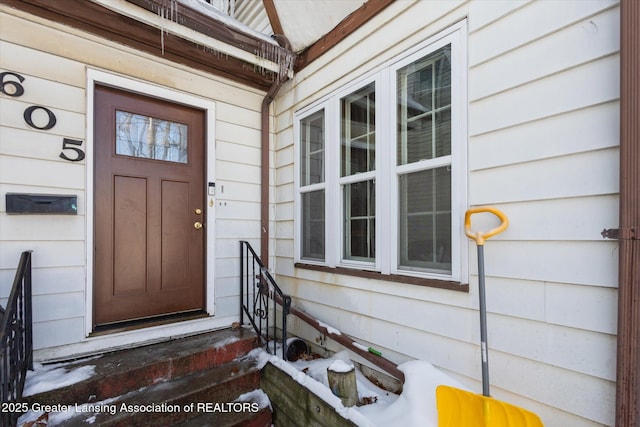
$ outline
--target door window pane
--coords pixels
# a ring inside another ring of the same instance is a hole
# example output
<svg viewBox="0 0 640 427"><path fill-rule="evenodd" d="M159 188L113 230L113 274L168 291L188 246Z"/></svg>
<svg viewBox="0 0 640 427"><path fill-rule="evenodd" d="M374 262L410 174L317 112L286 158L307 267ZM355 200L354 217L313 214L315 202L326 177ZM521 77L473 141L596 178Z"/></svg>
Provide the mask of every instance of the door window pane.
<svg viewBox="0 0 640 427"><path fill-rule="evenodd" d="M116 154L141 158L182 163L188 163L188 125L169 121L133 113L116 110Z"/></svg>
<svg viewBox="0 0 640 427"><path fill-rule="evenodd" d="M421 171L400 176L399 183L399 202L400 216L399 231L400 235L399 248L399 268L429 270L446 273L451 273L451 174L449 166Z"/></svg>
<svg viewBox="0 0 640 427"><path fill-rule="evenodd" d="M302 258L323 261L325 257L325 194L324 190L320 190L301 194L302 212Z"/></svg>
<svg viewBox="0 0 640 427"><path fill-rule="evenodd" d="M341 100L341 177L375 170L375 87L373 83Z"/></svg>
<svg viewBox="0 0 640 427"><path fill-rule="evenodd" d="M398 133L397 154L397 164L402 165L451 154L451 47L449 45L397 71L397 91L398 95L397 106Z"/></svg>
<svg viewBox="0 0 640 427"><path fill-rule="evenodd" d="M324 146L325 142L324 119L324 109L305 118L300 121L300 142L301 146L300 155L301 156L300 175L301 186L311 185L324 182Z"/></svg>
<svg viewBox="0 0 640 427"><path fill-rule="evenodd" d="M353 260L372 261L375 259L375 184L373 180L368 180L343 186L344 223L343 227L344 233L344 258Z"/></svg>

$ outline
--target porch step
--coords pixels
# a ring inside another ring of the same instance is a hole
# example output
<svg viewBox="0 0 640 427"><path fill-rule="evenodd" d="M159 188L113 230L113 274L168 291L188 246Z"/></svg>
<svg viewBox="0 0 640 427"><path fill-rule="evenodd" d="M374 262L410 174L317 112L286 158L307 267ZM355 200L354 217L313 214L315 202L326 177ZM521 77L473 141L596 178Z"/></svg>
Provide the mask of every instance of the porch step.
<svg viewBox="0 0 640 427"><path fill-rule="evenodd" d="M258 345L256 335L248 329L241 328L219 331L107 354L100 357L70 363L64 367L70 372L84 366L93 366L94 374L89 378L75 384L24 398L30 407L46 405L57 405L67 410L67 415L51 413L49 419L55 422L49 425L72 426L85 426L89 423L108 426L146 426L199 425L232 426L236 425L271 426L271 411L246 402L244 408L232 403L242 394L259 389L260 373L253 360L244 356ZM191 417L200 419L199 424L186 424Z"/></svg>
<svg viewBox="0 0 640 427"><path fill-rule="evenodd" d="M271 427L273 424L271 411L268 407L259 410L256 414L250 414L249 412L237 413L201 414L193 418L174 424L173 427Z"/></svg>
<svg viewBox="0 0 640 427"><path fill-rule="evenodd" d="M114 427L172 425L204 412L208 403L211 418L222 418L240 411L233 411L232 402L240 395L258 388L260 379L259 372L252 361L229 362L224 365L139 389L101 403L108 407L113 406L115 414L94 411L80 412L57 425L67 427L86 426L89 421L98 425ZM184 409L190 407L193 402L193 411ZM216 421L214 425L225 425Z"/></svg>
<svg viewBox="0 0 640 427"><path fill-rule="evenodd" d="M22 400L30 404L36 402L42 404L69 404L103 400L121 395L136 389L218 366L232 361L246 354L257 346L257 336L249 329L240 328L236 330L228 329L174 340L105 354L96 358L89 358L68 364L67 369L70 373L84 366L94 366L94 374L88 379L68 386L31 396L25 396Z"/></svg>

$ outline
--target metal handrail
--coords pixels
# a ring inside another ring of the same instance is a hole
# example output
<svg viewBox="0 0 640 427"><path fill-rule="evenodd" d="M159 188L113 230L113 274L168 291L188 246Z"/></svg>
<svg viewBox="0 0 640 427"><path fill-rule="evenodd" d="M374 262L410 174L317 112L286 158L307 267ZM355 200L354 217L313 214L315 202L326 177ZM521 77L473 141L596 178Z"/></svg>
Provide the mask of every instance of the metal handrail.
<svg viewBox="0 0 640 427"><path fill-rule="evenodd" d="M27 370L33 370L32 310L32 290L31 251L25 251L21 255L7 305L2 314L0 330L0 401L4 403L18 403L21 399ZM13 411L9 412L0 411L0 425L15 426L20 412Z"/></svg>
<svg viewBox="0 0 640 427"><path fill-rule="evenodd" d="M281 315L282 357L286 361L287 323L287 316L290 310L291 302L291 297L284 294L251 246L247 241L240 241L240 288L241 314L240 323L244 324L244 316L246 315L250 323L260 338L266 350L270 353L275 355L277 351L276 334L277 327L276 316L276 305L281 305L282 309Z"/></svg>
<svg viewBox="0 0 640 427"><path fill-rule="evenodd" d="M250 322L270 353L275 354L277 349L275 340L269 338L269 307L266 303L270 303L274 310L276 304L282 306L282 359L288 361L286 352L287 332L287 314L295 316L324 335L332 339L343 346L404 383L404 373L398 369L397 365L384 357L374 349L363 346L347 335L327 326L303 311L293 306L290 297L281 291L250 245L245 241L241 241L241 324L244 324L244 314L248 315ZM273 353L269 347L269 343L273 343ZM275 325L273 325L273 337L275 337ZM266 326L261 322L266 318ZM251 265L248 255L252 256ZM254 289L250 284L256 284ZM265 297L269 296L271 300Z"/></svg>

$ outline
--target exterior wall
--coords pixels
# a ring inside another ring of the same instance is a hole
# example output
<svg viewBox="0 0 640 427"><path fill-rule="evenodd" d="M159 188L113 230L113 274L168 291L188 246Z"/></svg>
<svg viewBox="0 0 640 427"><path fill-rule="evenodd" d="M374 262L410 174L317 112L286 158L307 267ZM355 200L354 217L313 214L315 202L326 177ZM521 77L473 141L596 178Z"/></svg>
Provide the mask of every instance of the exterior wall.
<svg viewBox="0 0 640 427"><path fill-rule="evenodd" d="M247 239L256 247L260 234L260 106L264 93L103 40L91 35L2 6L0 10L0 72L13 72L24 76L24 95L19 97L0 95L0 260L0 304L4 304L8 295L20 252L26 249L33 249L34 299L34 344L38 359L57 358L171 336L228 326L238 319L239 267L239 239ZM91 92L87 85L91 70L113 74L156 91L176 90L178 94L215 106L215 115L207 125L210 136L208 144L208 181L216 180L217 193L213 207L207 207L209 218L208 264L216 279L209 277L207 288L209 313L215 308L215 316L190 322L92 338L87 338L91 328L91 250L92 220L91 191L93 183ZM7 215L4 195L8 192L74 194L78 195L78 214L70 216ZM30 128L22 118L23 111L30 105L46 106L57 116L57 124L50 131ZM59 158L63 138L81 140L88 157L80 162L69 162Z"/></svg>
<svg viewBox="0 0 640 427"><path fill-rule="evenodd" d="M510 229L487 243L485 253L492 396L538 412L546 426L581 426L614 425L617 283L617 243L602 240L600 230L618 223L619 9L616 1L469 1L449 2L396 2L343 42L297 74L293 81L284 86L276 103L276 268L278 283L293 296L295 305L365 344L372 344L395 363L417 358L430 361L479 392L480 368L476 244L468 244L470 293L340 275L298 268L294 264L295 242L294 113L466 17L468 24L468 206L493 205L510 217ZM293 332L311 340L320 339L312 329L293 319Z"/></svg>

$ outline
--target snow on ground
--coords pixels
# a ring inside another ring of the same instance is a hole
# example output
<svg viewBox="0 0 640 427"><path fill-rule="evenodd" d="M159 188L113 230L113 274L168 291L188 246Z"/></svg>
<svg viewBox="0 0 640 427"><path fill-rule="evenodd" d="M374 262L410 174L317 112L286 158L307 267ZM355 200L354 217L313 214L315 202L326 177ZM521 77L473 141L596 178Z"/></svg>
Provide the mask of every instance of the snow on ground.
<svg viewBox="0 0 640 427"><path fill-rule="evenodd" d="M392 426L397 425L408 426L430 426L437 427L438 421L435 391L437 386L443 384L466 390L467 388L426 361L415 360L404 363L398 367L405 375L405 381L402 393L393 404L383 405L376 404L364 406L357 408L366 416L380 426Z"/></svg>
<svg viewBox="0 0 640 427"><path fill-rule="evenodd" d="M396 395L380 388L369 381L360 371L356 369L356 383L360 402L366 397L375 403L357 407L345 408L339 398L330 391L326 372L328 368L337 361L352 363L346 350L336 353L330 358L305 361L287 362L276 356L272 356L261 349L257 349L249 354L258 360L261 368L269 361L288 374L295 380L333 406L339 414L362 427L383 427L401 425L405 427L434 427L438 426L435 392L437 386L443 384L462 389L469 390L463 385L428 362L418 360L406 362L397 367L406 375L402 395Z"/></svg>

